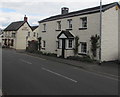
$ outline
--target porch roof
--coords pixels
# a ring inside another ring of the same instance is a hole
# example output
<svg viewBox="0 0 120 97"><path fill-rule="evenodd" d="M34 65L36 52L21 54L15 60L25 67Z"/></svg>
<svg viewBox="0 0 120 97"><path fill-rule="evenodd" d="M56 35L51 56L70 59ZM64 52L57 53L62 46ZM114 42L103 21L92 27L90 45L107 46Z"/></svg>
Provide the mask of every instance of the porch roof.
<svg viewBox="0 0 120 97"><path fill-rule="evenodd" d="M57 37L58 39L62 39L59 37L63 34L67 37L65 38L72 39L74 38L73 34L70 33L72 32L70 32L66 30L67 31L64 30L62 31L61 32Z"/></svg>

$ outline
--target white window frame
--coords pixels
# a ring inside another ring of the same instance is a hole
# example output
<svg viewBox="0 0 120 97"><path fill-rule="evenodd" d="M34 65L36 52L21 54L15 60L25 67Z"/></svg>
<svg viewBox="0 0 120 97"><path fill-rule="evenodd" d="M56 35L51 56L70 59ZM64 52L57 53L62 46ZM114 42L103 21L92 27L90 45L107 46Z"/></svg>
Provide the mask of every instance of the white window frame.
<svg viewBox="0 0 120 97"><path fill-rule="evenodd" d="M66 49L73 49L74 41L73 39L66 39ZM72 40L72 47L69 47L69 40Z"/></svg>
<svg viewBox="0 0 120 97"><path fill-rule="evenodd" d="M88 18L87 17L83 17L81 18L80 19L80 28L87 28L88 26ZM85 27L85 23L86 21L86 25ZM85 18L86 20L87 21L84 20Z"/></svg>
<svg viewBox="0 0 120 97"><path fill-rule="evenodd" d="M73 48L73 40L72 39L68 39L68 48ZM70 42L71 42L71 43L70 44Z"/></svg>
<svg viewBox="0 0 120 97"><path fill-rule="evenodd" d="M61 21L57 21L57 30L61 30Z"/></svg>
<svg viewBox="0 0 120 97"><path fill-rule="evenodd" d="M46 31L46 24L43 24L43 31Z"/></svg>
<svg viewBox="0 0 120 97"><path fill-rule="evenodd" d="M42 48L45 48L46 46L46 41L44 39L42 42Z"/></svg>
<svg viewBox="0 0 120 97"><path fill-rule="evenodd" d="M72 19L70 19L66 20L68 21L68 29L72 29L72 25L73 27L72 23Z"/></svg>
<svg viewBox="0 0 120 97"><path fill-rule="evenodd" d="M33 32L33 37L36 37L36 32Z"/></svg>
<svg viewBox="0 0 120 97"><path fill-rule="evenodd" d="M16 35L13 31L12 34L12 38L15 38Z"/></svg>
<svg viewBox="0 0 120 97"><path fill-rule="evenodd" d="M37 39L39 35L37 32Z"/></svg>
<svg viewBox="0 0 120 97"><path fill-rule="evenodd" d="M88 46L87 42L80 42L79 51L80 54L87 54L87 51L88 47L87 46ZM82 43L86 43L86 48L86 52L84 52L81 50L85 47L82 48Z"/></svg>
<svg viewBox="0 0 120 97"><path fill-rule="evenodd" d="M58 40L59 44L58 42L59 45L59 48L57 49L62 49L62 39L60 39Z"/></svg>
<svg viewBox="0 0 120 97"><path fill-rule="evenodd" d="M28 37L30 37L30 32L28 32Z"/></svg>

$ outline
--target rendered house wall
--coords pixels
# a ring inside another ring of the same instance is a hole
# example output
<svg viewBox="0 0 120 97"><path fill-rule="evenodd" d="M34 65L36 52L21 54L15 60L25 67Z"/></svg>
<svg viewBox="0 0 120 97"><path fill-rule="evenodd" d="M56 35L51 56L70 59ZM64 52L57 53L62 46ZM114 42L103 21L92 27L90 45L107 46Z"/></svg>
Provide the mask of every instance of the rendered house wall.
<svg viewBox="0 0 120 97"><path fill-rule="evenodd" d="M102 23L103 21L102 28L102 54L101 52L102 56L102 61L106 61L117 60L118 58L118 10L116 10L116 7L114 7L104 12L103 17Z"/></svg>

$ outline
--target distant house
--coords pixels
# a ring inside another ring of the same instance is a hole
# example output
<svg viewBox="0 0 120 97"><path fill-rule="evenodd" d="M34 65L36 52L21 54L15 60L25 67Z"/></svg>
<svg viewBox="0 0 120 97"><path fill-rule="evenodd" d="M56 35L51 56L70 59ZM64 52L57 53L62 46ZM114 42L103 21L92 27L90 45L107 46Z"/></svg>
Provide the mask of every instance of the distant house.
<svg viewBox="0 0 120 97"><path fill-rule="evenodd" d="M2 30L0 30L0 46L2 46L2 36L3 38Z"/></svg>
<svg viewBox="0 0 120 97"><path fill-rule="evenodd" d="M31 26L29 24L27 20L27 18L25 15L24 20L25 21L19 21L13 22L5 28L3 34L2 45L7 46L11 48L13 48L17 50L25 50L28 44L28 40L29 42L32 38L33 40L33 30Z"/></svg>
<svg viewBox="0 0 120 97"><path fill-rule="evenodd" d="M79 43L77 55L80 56L90 56L92 59L93 55L91 49L91 36L95 36L96 35L100 36L100 6L95 7L72 12L69 12L69 9L65 7L63 9L62 7L61 14L59 15L53 16L39 21L39 25L41 40L41 44L42 48L41 51L51 53L56 53L59 58L60 56L66 58L70 56L74 56L75 43L75 39L76 35L79 39L78 42ZM102 6L102 28L101 47L101 53L99 54L100 50L99 52L100 49L97 49L97 54L95 58L97 60L99 60L101 54L101 61L105 61L118 60L118 56L120 56L120 45L117 44L120 44L120 5L116 2L114 3L107 4Z"/></svg>
<svg viewBox="0 0 120 97"><path fill-rule="evenodd" d="M38 26L31 26L33 35L32 37L34 40L38 40L39 30ZM32 40L32 39L31 38L31 40Z"/></svg>

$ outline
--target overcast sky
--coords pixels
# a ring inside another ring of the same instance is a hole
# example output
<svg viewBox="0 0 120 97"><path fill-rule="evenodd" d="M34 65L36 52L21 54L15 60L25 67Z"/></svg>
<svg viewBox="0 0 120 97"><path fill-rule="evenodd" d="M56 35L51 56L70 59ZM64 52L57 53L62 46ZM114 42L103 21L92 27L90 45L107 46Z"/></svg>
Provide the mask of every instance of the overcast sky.
<svg viewBox="0 0 120 97"><path fill-rule="evenodd" d="M28 21L30 24L31 25L38 25L38 21L51 16L56 15L61 13L61 8L63 7L67 7L69 8L69 12L80 10L86 8L97 6L99 5L100 0L0 0L0 28L4 28L10 24L11 22L18 21L22 21L24 17L24 15L27 15L28 19ZM102 0L103 4L105 4L113 2L117 2L120 0Z"/></svg>

